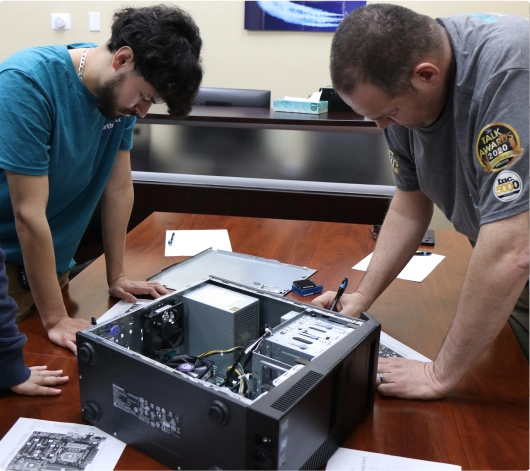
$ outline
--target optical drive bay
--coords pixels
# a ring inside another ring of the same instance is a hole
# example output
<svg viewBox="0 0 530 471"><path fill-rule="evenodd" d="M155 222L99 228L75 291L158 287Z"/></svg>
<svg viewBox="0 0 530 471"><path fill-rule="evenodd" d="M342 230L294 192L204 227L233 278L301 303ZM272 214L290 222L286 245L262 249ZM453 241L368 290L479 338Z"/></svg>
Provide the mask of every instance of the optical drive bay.
<svg viewBox="0 0 530 471"><path fill-rule="evenodd" d="M213 277L174 293L145 307L123 314L77 334L82 414L85 420L173 469L320 469L373 408L380 332L380 324L365 312L358 318L348 317L291 299Z"/></svg>

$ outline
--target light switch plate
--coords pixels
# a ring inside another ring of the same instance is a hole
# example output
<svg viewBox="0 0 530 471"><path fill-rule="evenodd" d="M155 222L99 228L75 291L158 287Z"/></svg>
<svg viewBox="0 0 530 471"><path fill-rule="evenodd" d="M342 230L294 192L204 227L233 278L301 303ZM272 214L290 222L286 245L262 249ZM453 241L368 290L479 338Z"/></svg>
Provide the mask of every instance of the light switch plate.
<svg viewBox="0 0 530 471"><path fill-rule="evenodd" d="M98 12L89 12L89 31L100 31L100 13Z"/></svg>

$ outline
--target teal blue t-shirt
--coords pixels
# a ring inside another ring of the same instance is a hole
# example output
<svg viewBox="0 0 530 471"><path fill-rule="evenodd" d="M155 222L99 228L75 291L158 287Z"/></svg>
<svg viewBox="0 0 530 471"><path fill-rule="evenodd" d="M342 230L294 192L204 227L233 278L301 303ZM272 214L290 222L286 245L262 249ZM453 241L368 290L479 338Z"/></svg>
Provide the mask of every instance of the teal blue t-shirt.
<svg viewBox="0 0 530 471"><path fill-rule="evenodd" d="M56 259L57 273L62 274L74 265L73 257L109 178L118 150L130 150L132 146L132 132L135 122L135 117L107 119L98 111L96 99L79 79L68 52L68 48L97 47L94 43L62 46L35 47L15 53L0 64L0 247L4 250L8 263L23 264L22 254L15 227L14 217L6 177L6 170L14 173L32 176L47 175L49 180L49 197L46 214L51 229Z"/></svg>

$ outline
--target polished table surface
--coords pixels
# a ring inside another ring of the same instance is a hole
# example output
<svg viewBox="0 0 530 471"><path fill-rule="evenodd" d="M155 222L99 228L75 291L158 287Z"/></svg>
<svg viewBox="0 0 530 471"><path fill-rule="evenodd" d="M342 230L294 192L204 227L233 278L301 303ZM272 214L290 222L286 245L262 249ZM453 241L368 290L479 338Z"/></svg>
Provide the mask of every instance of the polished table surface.
<svg viewBox="0 0 530 471"><path fill-rule="evenodd" d="M411 458L456 464L465 469L529 469L529 368L507 324L498 337L454 391L445 399L433 401L412 401L376 396L374 409L343 445L350 448ZM154 213L127 235L126 271L129 278L145 279L185 257L164 257L165 230L227 229L234 251L318 269L311 279L334 291L347 274L350 280L346 293L353 291L364 273L351 268L374 250L375 245L366 225L165 213ZM432 251L446 257L422 283L396 279L368 311L382 324L382 330L431 359L435 358L454 316L471 249L468 240L453 231L436 231L436 244ZM37 398L17 396L8 392L0 393L0 438L6 433L19 417L81 423L77 361L72 354L48 341L38 315L35 311L18 326L29 338L24 350L27 365L47 364L50 369L64 369L70 380L59 397ZM63 294L71 316L87 318L102 316L116 301L107 294L104 258L100 257L70 282ZM128 445L115 469L169 469ZM290 292L289 297L309 301Z"/></svg>

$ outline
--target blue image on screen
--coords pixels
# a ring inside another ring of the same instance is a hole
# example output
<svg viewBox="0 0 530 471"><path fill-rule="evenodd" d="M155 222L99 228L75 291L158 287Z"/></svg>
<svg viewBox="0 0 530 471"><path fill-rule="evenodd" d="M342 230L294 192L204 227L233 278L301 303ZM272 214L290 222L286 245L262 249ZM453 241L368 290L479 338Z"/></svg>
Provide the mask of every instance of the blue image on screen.
<svg viewBox="0 0 530 471"><path fill-rule="evenodd" d="M346 14L355 9L365 5L367 1L269 1L245 1L245 30L278 30L334 32Z"/></svg>

